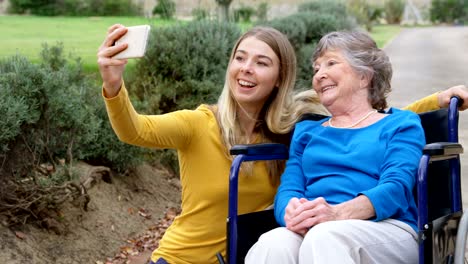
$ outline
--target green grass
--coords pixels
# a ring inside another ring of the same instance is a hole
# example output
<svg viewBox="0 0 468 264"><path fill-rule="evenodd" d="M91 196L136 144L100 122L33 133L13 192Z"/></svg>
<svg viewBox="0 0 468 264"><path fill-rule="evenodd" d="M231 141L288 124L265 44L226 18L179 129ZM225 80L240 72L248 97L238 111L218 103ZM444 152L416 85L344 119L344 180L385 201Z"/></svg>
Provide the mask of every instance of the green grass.
<svg viewBox="0 0 468 264"><path fill-rule="evenodd" d="M38 62L43 43L47 43L50 46L62 42L64 47L65 53L82 59L84 68L86 72L97 73L97 69L96 56L98 48L105 37L108 28L115 23L120 23L126 26L132 26L142 24L149 24L153 26L164 26L176 24L178 21L167 21L159 19L149 19L142 17L49 17L27 16L0 16L0 31L2 35L0 54L0 59L10 56L18 53L27 57L33 62ZM378 25L373 28L372 36L376 41L379 47L382 47L400 32L400 26L390 25ZM241 28L245 30L251 27L251 23L240 23ZM130 68L134 65L135 61L131 60L129 64Z"/></svg>
<svg viewBox="0 0 468 264"><path fill-rule="evenodd" d="M387 44L395 37L398 35L402 28L398 25L378 25L373 27L372 31L370 34L372 37L376 42L378 46L378 47L383 48Z"/></svg>
<svg viewBox="0 0 468 264"><path fill-rule="evenodd" d="M47 43L50 46L62 41L64 48L65 54L71 54L75 57L81 57L83 62L84 67L87 72L93 72L97 71L97 58L96 56L98 48L104 39L108 28L113 24L118 23L128 26L132 26L142 24L149 24L153 26L163 26L177 23L174 21L168 21L157 19L147 19L143 17L48 17L26 16L0 16L0 31L2 35L0 54L0 59L17 54L17 53L25 56L33 62L38 62L43 43Z"/></svg>

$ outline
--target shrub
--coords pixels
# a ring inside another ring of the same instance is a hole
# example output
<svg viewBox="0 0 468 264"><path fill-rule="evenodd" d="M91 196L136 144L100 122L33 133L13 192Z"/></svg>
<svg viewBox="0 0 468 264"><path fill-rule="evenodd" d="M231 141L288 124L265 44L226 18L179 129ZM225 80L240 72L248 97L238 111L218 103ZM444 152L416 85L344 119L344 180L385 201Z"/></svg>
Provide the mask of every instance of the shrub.
<svg viewBox="0 0 468 264"><path fill-rule="evenodd" d="M131 0L102 0L98 1L94 0L84 0L88 8L88 12L90 15L111 16L135 16L141 14L141 6L137 5Z"/></svg>
<svg viewBox="0 0 468 264"><path fill-rule="evenodd" d="M234 10L234 21L237 22L241 22L239 21L246 22L251 22L251 18L253 14L254 16L255 11L252 7L244 6Z"/></svg>
<svg viewBox="0 0 468 264"><path fill-rule="evenodd" d="M388 24L400 24L404 11L405 6L405 2L402 0L386 0L384 4L384 8L385 18Z"/></svg>
<svg viewBox="0 0 468 264"><path fill-rule="evenodd" d="M200 20L204 20L210 17L209 13L210 12L206 9L199 7L198 8L194 8L191 13L194 19L194 20L198 21Z"/></svg>
<svg viewBox="0 0 468 264"><path fill-rule="evenodd" d="M307 2L300 4L298 9L302 12L306 12L306 11L319 13L324 14L329 14L334 16L338 18L343 17L347 17L348 15L347 8L343 1L337 0L316 0L308 2Z"/></svg>
<svg viewBox="0 0 468 264"><path fill-rule="evenodd" d="M350 0L346 3L348 3L348 12L356 18L357 22L365 27L367 31L371 31L374 23L381 17L382 13L382 9L375 5L367 3L367 0Z"/></svg>
<svg viewBox="0 0 468 264"><path fill-rule="evenodd" d="M58 0L10 0L9 12L22 14L26 13L30 13L35 15L39 15L50 16L58 15L56 2Z"/></svg>
<svg viewBox="0 0 468 264"><path fill-rule="evenodd" d="M33 124L37 122L41 115L39 107L42 103L40 96L41 92L40 88L43 82L43 75L38 66L31 64L26 58L19 55L14 56L0 61L0 95L0 116L3 116L0 120L0 153L4 154L9 150L8 145L17 137L21 134L21 129L23 125Z"/></svg>
<svg viewBox="0 0 468 264"><path fill-rule="evenodd" d="M135 66L135 71L137 75L129 77L128 86L130 93L135 95L139 100L144 101L139 110L143 112L154 114L165 113L180 109L193 109L202 103L215 104L223 86L225 74L231 50L235 42L240 35L240 28L235 24L204 20L184 25L177 25L165 28L152 28L146 54ZM177 172L177 163L174 151L158 151L162 163Z"/></svg>
<svg viewBox="0 0 468 264"><path fill-rule="evenodd" d="M137 165L146 160L146 155L151 151L143 148L134 146L124 143L117 138L110 124L106 110L101 98L95 96L95 101L88 101L92 105L96 105L95 115L100 122L97 128L99 132L96 136L95 140L85 148L82 154L82 159L90 164L107 166L119 172L123 172Z"/></svg>
<svg viewBox="0 0 468 264"><path fill-rule="evenodd" d="M260 25L269 26L274 28L286 35L294 48L297 52L304 44L306 39L307 31L305 23L301 17L293 15L273 20L266 22L260 23Z"/></svg>
<svg viewBox="0 0 468 264"><path fill-rule="evenodd" d="M349 30L357 26L347 17L337 17L331 14L314 12L300 12L293 15L304 21L306 28L306 36L305 43L308 44L317 42L321 37L327 33L332 31L343 30Z"/></svg>
<svg viewBox="0 0 468 264"><path fill-rule="evenodd" d="M263 22L268 20L268 12L269 6L267 2L261 2L263 3L259 3L257 9L256 13L257 21Z"/></svg>
<svg viewBox="0 0 468 264"><path fill-rule="evenodd" d="M316 45L314 42L313 44L309 44L302 47L297 54L297 78L295 86L297 90L306 90L312 88L312 80L313 74L312 61L311 61L313 53L315 49Z"/></svg>
<svg viewBox="0 0 468 264"><path fill-rule="evenodd" d="M10 0L9 13L18 13L20 14L29 13L37 15L50 16L62 15L77 16L133 16L141 14L141 8L131 0L98 0L100 1L92 0Z"/></svg>
<svg viewBox="0 0 468 264"><path fill-rule="evenodd" d="M197 21L186 25L178 25L166 28L152 28L146 56L136 64L135 71L138 75L133 82L129 82L129 87L139 99L144 99L147 104L147 110L153 113L162 113L182 109L191 109L202 103L215 103L223 85L225 73L231 49L240 34L240 30L235 24L223 23L212 21Z"/></svg>
<svg viewBox="0 0 468 264"><path fill-rule="evenodd" d="M166 19L171 19L174 17L176 10L176 6L174 1L172 0L158 0L158 4L154 7L153 12L152 10L153 15L159 15L161 18Z"/></svg>
<svg viewBox="0 0 468 264"><path fill-rule="evenodd" d="M349 16L338 16L326 13L319 13L315 11L304 11L289 16L273 20L268 22L258 23L260 25L272 26L286 35L292 44L297 54L297 76L296 89L307 89L311 88L312 73L311 60L312 55L316 42L325 34L331 31L352 29L356 26Z"/></svg>
<svg viewBox="0 0 468 264"><path fill-rule="evenodd" d="M457 0L432 0L430 11L430 18L432 22L441 23L450 23L459 22L466 18L465 10L466 10L468 5L468 1L464 0L463 1Z"/></svg>
<svg viewBox="0 0 468 264"><path fill-rule="evenodd" d="M23 155L24 167L33 166L43 163L50 163L55 165L59 159L66 159L67 163L71 164L73 160L96 160L105 161L115 169L124 169L142 160L142 156L131 155L137 153L128 146L123 146L115 136L110 127L101 98L95 95L100 91L83 72L80 59L75 59L73 63L64 58L62 44L50 47L45 44L41 54L42 62L38 65L33 64L23 57L19 55L0 61L0 91L3 96L0 99L0 115L4 117L0 124L0 143L2 147L0 154L9 157L9 151L15 149L27 150ZM104 146L100 150L97 146Z"/></svg>

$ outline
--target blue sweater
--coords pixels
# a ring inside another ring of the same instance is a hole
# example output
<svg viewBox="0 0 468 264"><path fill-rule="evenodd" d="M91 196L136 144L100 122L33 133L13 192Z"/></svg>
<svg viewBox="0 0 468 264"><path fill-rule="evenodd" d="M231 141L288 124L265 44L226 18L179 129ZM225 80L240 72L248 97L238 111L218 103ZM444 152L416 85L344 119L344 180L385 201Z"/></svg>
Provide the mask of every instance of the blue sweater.
<svg viewBox="0 0 468 264"><path fill-rule="evenodd" d="M280 225L285 226L284 216L286 207L290 199L294 197L312 200L318 197L322 197L330 204L335 205L352 199L362 194L369 198L375 210L376 216L370 220L378 221L390 218L402 221L417 230L417 214L416 207L412 192L416 181L416 174L419 162L425 142L424 132L421 126L419 117L415 114L408 111L391 108L388 112L388 116L367 127L355 129L340 129L322 126L328 119L317 121L304 121L297 124L294 133L290 148L290 156L285 170L281 178L281 184L275 198L275 217Z"/></svg>

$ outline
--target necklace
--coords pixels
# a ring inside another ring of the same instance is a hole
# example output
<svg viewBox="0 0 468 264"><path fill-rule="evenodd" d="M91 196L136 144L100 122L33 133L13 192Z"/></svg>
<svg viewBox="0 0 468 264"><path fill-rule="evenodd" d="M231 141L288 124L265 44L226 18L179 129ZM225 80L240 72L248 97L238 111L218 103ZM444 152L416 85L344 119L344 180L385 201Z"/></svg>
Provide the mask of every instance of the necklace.
<svg viewBox="0 0 468 264"><path fill-rule="evenodd" d="M354 127L369 117L373 114L377 112L377 110L373 110L369 112L361 118L352 124L348 126L341 127L337 127L332 124L332 121L333 117L329 119L329 126L333 128L352 128Z"/></svg>

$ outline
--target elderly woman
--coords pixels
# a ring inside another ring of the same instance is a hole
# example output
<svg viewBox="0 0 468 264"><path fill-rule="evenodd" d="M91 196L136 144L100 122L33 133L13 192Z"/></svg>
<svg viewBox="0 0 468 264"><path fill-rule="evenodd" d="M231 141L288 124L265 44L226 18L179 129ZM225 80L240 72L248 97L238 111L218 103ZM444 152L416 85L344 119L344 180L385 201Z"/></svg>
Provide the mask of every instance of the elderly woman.
<svg viewBox="0 0 468 264"><path fill-rule="evenodd" d="M296 126L290 149L290 158L287 163L275 201L275 217L282 226L263 235L246 256L246 263L416 263L418 258L417 243L416 205L412 195L418 163L425 143L423 130L418 116L411 112L392 108L385 113L387 106L386 97L389 92L392 69L387 56L365 32L333 32L324 36L320 41L313 57L314 78L313 86L322 103L332 116L320 121L303 121Z"/></svg>

